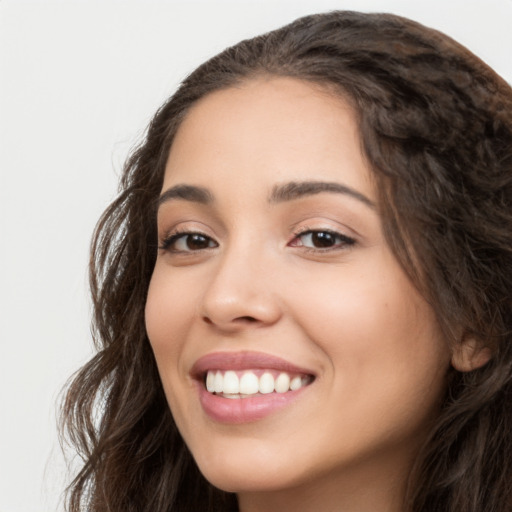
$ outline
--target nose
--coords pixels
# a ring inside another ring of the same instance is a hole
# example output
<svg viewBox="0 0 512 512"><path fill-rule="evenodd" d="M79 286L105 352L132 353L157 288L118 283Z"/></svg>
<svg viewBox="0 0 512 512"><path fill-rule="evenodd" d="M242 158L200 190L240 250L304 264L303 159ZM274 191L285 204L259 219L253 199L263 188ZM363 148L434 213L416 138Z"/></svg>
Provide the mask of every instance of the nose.
<svg viewBox="0 0 512 512"><path fill-rule="evenodd" d="M275 285L273 265L260 252L252 250L240 248L231 250L217 261L215 270L203 296L201 316L204 322L226 332L235 332L246 329L273 325L282 317L282 310L279 297Z"/></svg>

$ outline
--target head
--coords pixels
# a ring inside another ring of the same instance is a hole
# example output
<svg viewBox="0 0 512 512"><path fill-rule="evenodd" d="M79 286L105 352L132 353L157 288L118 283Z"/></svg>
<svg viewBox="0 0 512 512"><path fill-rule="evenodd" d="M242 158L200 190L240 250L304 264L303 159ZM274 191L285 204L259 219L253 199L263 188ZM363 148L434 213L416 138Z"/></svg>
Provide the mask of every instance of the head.
<svg viewBox="0 0 512 512"><path fill-rule="evenodd" d="M217 481L208 470L210 462L202 457L181 401L173 395L174 385L164 353L158 323L168 308L157 289L166 275L159 270L159 229L162 223L158 197L169 188L187 181L187 159L200 126L215 126L215 112L232 120L242 110L248 119L257 120L256 100L268 108L283 105L283 115L291 116L290 98L304 106L296 122L314 127L314 113L325 109L315 130L300 134L316 148L323 142L314 138L330 115L337 131L322 140L351 141L342 155L358 168L357 178L344 174L340 181L370 200L353 208L369 209L362 218L378 217L381 270L392 276L387 291L398 295L390 310L398 319L390 329L402 343L393 345L395 362L402 352L405 374L413 361L417 375L426 359L428 368L414 392L428 394L423 415L414 415L415 428L401 433L411 435L409 468L415 468L409 496L417 505L457 504L450 490L456 480L477 489L475 496L487 486L481 477L477 487L474 466L491 478L501 468L484 466L482 453L499 445L492 445L492 419L510 384L511 347L512 165L512 94L510 87L470 52L446 36L400 17L345 12L306 17L272 33L242 42L216 56L193 72L154 117L144 142L127 163L119 197L100 222L95 240L92 280L98 332L103 344L94 369L97 379L110 379L110 405L103 421L103 438L113 442L123 429L135 438L130 458L139 466L138 480L156 481L149 467L160 468L160 496L165 475L175 483L174 494L180 496L180 486L197 487L199 495L207 488L176 428L176 422L206 477L225 491L239 491L238 484L229 485L229 474ZM200 322L222 330L224 334L255 332L247 323L261 318L247 310L234 316L243 319L242 327L220 326L220 316L215 317L213 292L205 290ZM405 334L427 339L416 347L402 342ZM193 180L215 187L215 180L202 173L193 175ZM253 184L273 185L270 174L263 173ZM277 268L270 284L288 286ZM228 187L237 197L236 180L223 175ZM276 326L281 313L270 310L268 323ZM300 176L284 175L285 182L313 180ZM335 317L335 293L325 320ZM321 181L339 182L329 172ZM201 352L184 352L187 362ZM172 406L175 422L166 405L166 397ZM415 481L427 482L421 492ZM264 482L258 481L253 490L260 490ZM370 285L382 277L375 273ZM397 381L397 391L407 381ZM332 356L334 343L326 351ZM361 275L372 276L367 268Z"/></svg>

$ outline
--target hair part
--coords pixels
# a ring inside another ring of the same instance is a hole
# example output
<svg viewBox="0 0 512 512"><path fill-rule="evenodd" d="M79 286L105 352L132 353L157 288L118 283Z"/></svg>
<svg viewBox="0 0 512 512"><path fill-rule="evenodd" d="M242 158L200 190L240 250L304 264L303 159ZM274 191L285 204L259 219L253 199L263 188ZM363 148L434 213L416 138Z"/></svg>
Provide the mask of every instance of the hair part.
<svg viewBox="0 0 512 512"><path fill-rule="evenodd" d="M94 308L93 333L99 353L73 378L63 408L63 427L85 462L69 489L69 512L140 512L237 510L235 496L215 489L202 477L175 426L164 395L144 325L145 300L157 252L156 205L172 140L189 109L206 94L263 76L283 76L314 82L348 100L357 113L363 151L373 170L386 239L403 268L434 309L443 332L453 345L468 337L492 349L493 359L481 369L464 373L452 371L443 407L415 464L404 509L413 512L506 512L512 507L512 295L512 91L505 81L465 48L443 34L406 19L394 15L335 12L302 18L280 29L240 43L215 56L195 70L153 117L144 140L125 165L118 197L102 216L94 233L90 265L90 281Z"/></svg>

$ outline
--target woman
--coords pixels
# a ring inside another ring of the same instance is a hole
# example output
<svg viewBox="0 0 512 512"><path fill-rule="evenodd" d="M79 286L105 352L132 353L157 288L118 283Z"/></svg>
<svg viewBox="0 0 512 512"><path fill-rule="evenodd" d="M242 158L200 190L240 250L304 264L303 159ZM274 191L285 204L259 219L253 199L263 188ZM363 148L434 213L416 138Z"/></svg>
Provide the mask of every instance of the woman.
<svg viewBox="0 0 512 512"><path fill-rule="evenodd" d="M92 249L91 277L98 355L76 375L64 409L68 432L86 461L70 489L69 510L114 511L280 510L413 511L511 511L511 393L512 89L465 48L440 33L394 15L337 12L303 18L277 31L234 45L198 68L155 115L144 142L127 162L119 196L99 221Z"/></svg>

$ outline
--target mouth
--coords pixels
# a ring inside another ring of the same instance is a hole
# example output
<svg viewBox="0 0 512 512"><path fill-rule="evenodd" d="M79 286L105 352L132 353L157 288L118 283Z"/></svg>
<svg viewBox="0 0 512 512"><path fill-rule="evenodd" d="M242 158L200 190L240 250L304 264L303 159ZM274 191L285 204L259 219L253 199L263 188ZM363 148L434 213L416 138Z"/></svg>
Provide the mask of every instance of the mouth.
<svg viewBox="0 0 512 512"><path fill-rule="evenodd" d="M192 368L191 375L196 380L200 402L205 413L216 422L237 424L259 420L276 411L294 402L315 380L314 372L297 366L283 359L271 355L255 352L221 353L209 354L199 359Z"/></svg>
<svg viewBox="0 0 512 512"><path fill-rule="evenodd" d="M313 375L303 374L297 374L279 371L272 369L254 369L238 371L232 369L227 371L219 370L208 370L204 379L204 384L208 392L214 394L231 399L242 399L274 393L280 394L298 390L310 384L314 379Z"/></svg>

